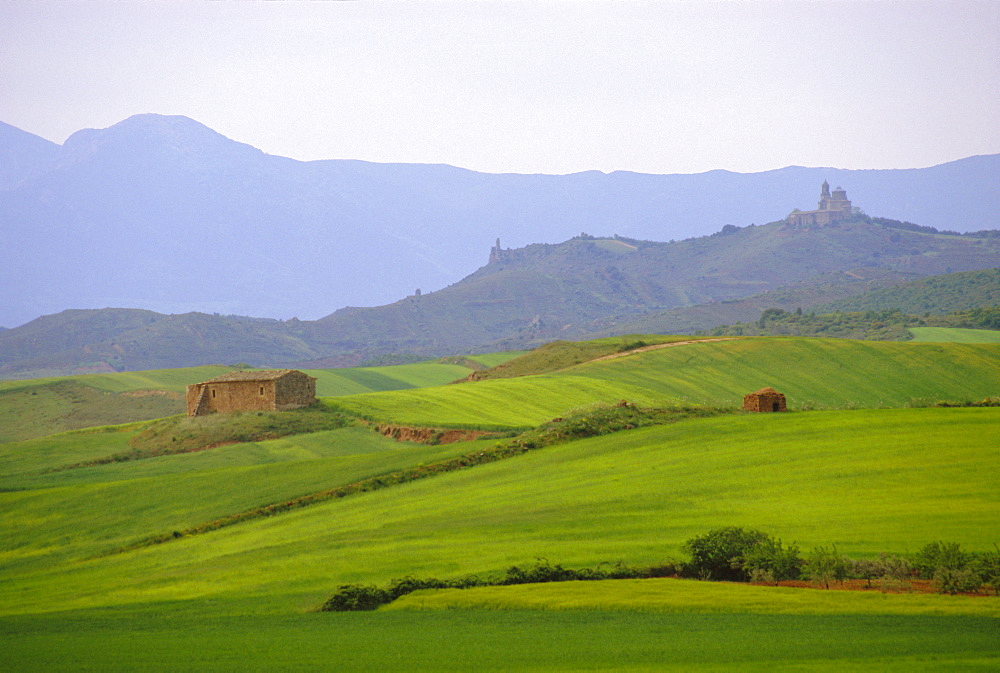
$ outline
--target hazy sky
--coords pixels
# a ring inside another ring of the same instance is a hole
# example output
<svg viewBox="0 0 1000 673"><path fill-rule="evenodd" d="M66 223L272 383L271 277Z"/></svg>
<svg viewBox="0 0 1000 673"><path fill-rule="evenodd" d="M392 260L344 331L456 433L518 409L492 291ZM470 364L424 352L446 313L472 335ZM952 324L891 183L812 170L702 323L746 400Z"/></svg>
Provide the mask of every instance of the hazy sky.
<svg viewBox="0 0 1000 673"><path fill-rule="evenodd" d="M923 167L977 154L1000 153L1000 2L967 0L944 2L878 1L488 2L136 2L0 0L0 120L59 143L78 128L104 128L136 113L182 114L270 153L302 159L345 158L385 162L446 163L483 171L565 173L591 169L683 174L719 168L747 172L793 165L875 168Z"/></svg>

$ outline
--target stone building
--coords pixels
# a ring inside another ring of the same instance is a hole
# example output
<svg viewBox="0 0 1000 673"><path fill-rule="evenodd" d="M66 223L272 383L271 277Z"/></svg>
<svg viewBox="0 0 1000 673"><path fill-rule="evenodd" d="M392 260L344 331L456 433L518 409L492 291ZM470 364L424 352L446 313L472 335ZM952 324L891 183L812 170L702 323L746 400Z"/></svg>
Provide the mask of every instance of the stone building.
<svg viewBox="0 0 1000 673"><path fill-rule="evenodd" d="M187 386L187 410L189 416L198 416L216 412L223 413L239 411L284 410L307 406L315 401L316 379L297 370L282 369L276 370L240 371L228 373L201 383Z"/></svg>
<svg viewBox="0 0 1000 673"><path fill-rule="evenodd" d="M848 200L844 189L838 187L831 193L828 182L824 181L821 187L821 193L817 211L798 211L791 213L788 217L788 222L793 226L816 225L826 225L848 219L853 215L852 203Z"/></svg>
<svg viewBox="0 0 1000 673"><path fill-rule="evenodd" d="M784 395L769 387L766 387L744 396L742 410L754 412L782 412L786 411L786 400Z"/></svg>

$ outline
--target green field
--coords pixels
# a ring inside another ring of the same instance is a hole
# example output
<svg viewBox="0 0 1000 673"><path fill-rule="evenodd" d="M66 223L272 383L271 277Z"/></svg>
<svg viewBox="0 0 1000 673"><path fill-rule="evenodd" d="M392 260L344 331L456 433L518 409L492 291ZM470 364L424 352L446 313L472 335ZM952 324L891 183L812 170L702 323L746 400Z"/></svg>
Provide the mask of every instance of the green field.
<svg viewBox="0 0 1000 673"><path fill-rule="evenodd" d="M418 591L403 597L385 607L384 611L473 610L633 611L683 614L831 615L907 615L962 616L1000 618L1000 601L983 600L979 597L926 594L889 594L876 591L832 591L750 585L669 578L654 579L560 582L543 584Z"/></svg>
<svg viewBox="0 0 1000 673"><path fill-rule="evenodd" d="M386 394L350 396L337 399L335 405L365 416L413 425L498 426L534 426L571 409L597 403L613 403L623 399L646 406L679 401L738 408L744 394L768 385L786 394L790 409L898 407L944 400L978 400L1000 391L1000 347L992 344L923 344L825 339L779 338L747 338L670 347L609 360L586 362L555 373L512 379L494 380Z"/></svg>
<svg viewBox="0 0 1000 673"><path fill-rule="evenodd" d="M181 369L85 375L0 382L0 442L28 439L68 430L158 418L184 412L184 393L188 384L200 382L234 370L224 366L205 366ZM415 364L305 371L317 379L317 395L328 397L380 391L399 390L441 385L466 376L473 370L466 366L429 361ZM484 366L501 363L519 354L514 352L481 356Z"/></svg>
<svg viewBox="0 0 1000 673"><path fill-rule="evenodd" d="M912 327L908 329L913 335L913 341L921 342L954 343L1000 343L1000 331L996 330L925 327Z"/></svg>
<svg viewBox="0 0 1000 673"><path fill-rule="evenodd" d="M807 550L823 544L860 559L886 552L910 556L929 541L957 541L970 551L988 551L999 541L1000 408L907 408L914 400L982 398L1000 389L998 346L986 344L870 344L832 340L751 339L680 346L581 365L547 375L347 396L327 401L381 420L528 427L594 402L687 400L736 404L744 392L770 384L790 395L791 414L723 414L557 444L513 458L333 500L129 551L118 551L150 537L197 527L229 515L495 446L494 440L432 446L397 443L360 426L208 450L60 471L53 469L117 451L142 425L100 428L0 444L0 660L8 670L686 670L696 665L714 670L995 670L1000 662L1000 599L840 592L670 580L583 582L414 594L374 613L350 614L313 612L340 584L356 582L383 584L393 578L485 576L540 558L571 567L593 567L605 562L648 566L683 557L683 541L721 525L758 528ZM417 368L409 382L428 381Z"/></svg>

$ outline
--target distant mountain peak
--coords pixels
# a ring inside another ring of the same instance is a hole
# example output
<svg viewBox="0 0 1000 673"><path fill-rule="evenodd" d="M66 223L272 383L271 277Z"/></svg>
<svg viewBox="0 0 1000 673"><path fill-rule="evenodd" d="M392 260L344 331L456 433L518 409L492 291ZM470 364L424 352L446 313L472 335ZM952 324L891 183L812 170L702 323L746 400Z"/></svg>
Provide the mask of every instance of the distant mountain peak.
<svg viewBox="0 0 1000 673"><path fill-rule="evenodd" d="M186 116L144 113L135 115L104 129L83 129L71 135L63 145L59 163L61 167L73 164L106 151L129 153L134 155L151 154L161 159L171 158L178 159L192 166L216 165L220 157L236 154L244 156L264 154L259 149L233 140Z"/></svg>
<svg viewBox="0 0 1000 673"><path fill-rule="evenodd" d="M46 170L59 152L59 148L57 144L8 124L0 122L0 189L13 186Z"/></svg>

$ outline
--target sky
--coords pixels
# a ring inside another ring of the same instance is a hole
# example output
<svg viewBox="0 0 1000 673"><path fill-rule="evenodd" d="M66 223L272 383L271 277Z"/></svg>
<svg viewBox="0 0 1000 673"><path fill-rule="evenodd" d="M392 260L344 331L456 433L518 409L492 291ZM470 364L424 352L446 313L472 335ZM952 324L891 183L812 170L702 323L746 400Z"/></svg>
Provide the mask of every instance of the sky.
<svg viewBox="0 0 1000 673"><path fill-rule="evenodd" d="M0 0L0 120L58 143L81 128L104 128L137 113L185 114L231 138L274 154L301 159L358 159L377 162L444 163L485 172L568 173L586 170L691 173L720 169L751 173L791 165L849 168L914 168L1000 150L1000 1L849 0L449 2L248 2Z"/></svg>

